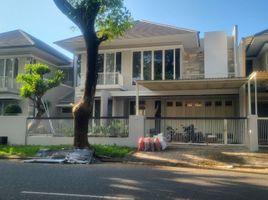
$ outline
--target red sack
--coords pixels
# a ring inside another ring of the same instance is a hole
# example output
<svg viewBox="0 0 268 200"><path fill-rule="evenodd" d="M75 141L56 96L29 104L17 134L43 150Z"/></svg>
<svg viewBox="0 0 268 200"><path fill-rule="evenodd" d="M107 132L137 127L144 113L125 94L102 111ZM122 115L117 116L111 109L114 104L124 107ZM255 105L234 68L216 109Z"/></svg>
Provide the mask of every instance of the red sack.
<svg viewBox="0 0 268 200"><path fill-rule="evenodd" d="M145 138L144 139L144 151L150 151L151 150L150 139L151 138L147 137Z"/></svg>
<svg viewBox="0 0 268 200"><path fill-rule="evenodd" d="M144 139L142 136L140 139L139 137L138 144L138 151L144 151Z"/></svg>
<svg viewBox="0 0 268 200"><path fill-rule="evenodd" d="M154 137L154 146L156 151L161 151L161 145L159 140L160 139L156 137L155 139Z"/></svg>

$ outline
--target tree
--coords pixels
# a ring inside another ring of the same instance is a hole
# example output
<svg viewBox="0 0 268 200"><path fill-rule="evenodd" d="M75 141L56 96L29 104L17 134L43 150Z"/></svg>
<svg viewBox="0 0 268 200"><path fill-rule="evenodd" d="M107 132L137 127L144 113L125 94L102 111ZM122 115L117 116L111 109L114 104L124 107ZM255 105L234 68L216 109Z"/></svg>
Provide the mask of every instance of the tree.
<svg viewBox="0 0 268 200"><path fill-rule="evenodd" d="M91 116L92 118L92 113L97 81L98 75L98 70L97 61L99 45L104 41L111 40L119 36L123 35L124 32L132 26L132 19L128 10L123 5L123 0L53 0L56 5L71 21L75 23L82 32L85 43L87 55L87 64L85 84L84 92L83 96L77 104L73 107L74 125L74 146L77 148L89 148L88 135L88 123Z"/></svg>
<svg viewBox="0 0 268 200"><path fill-rule="evenodd" d="M23 97L28 98L32 100L34 104L34 110L36 107L37 111L36 117L39 118L45 113L45 108L43 102L42 103L42 98L46 92L50 89L55 87L59 85L64 76L63 71L59 70L58 69L55 73L51 78L47 79L44 78L44 75L49 74L51 71L47 65L38 63L36 64L26 64L25 67L25 74L19 74L16 79L17 79L17 82L22 83L22 85L20 89L20 95Z"/></svg>

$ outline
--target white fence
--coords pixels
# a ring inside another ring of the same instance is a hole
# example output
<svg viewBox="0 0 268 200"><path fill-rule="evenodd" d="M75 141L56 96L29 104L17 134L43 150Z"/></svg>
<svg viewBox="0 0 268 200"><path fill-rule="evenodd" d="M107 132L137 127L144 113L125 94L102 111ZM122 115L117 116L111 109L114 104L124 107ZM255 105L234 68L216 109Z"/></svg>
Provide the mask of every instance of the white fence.
<svg viewBox="0 0 268 200"><path fill-rule="evenodd" d="M149 116L146 120L145 127L146 134L148 135L161 132L170 132L172 135L172 141L177 142L190 143L207 143L230 144L245 144L246 130L246 118L187 118L173 117L151 118Z"/></svg>

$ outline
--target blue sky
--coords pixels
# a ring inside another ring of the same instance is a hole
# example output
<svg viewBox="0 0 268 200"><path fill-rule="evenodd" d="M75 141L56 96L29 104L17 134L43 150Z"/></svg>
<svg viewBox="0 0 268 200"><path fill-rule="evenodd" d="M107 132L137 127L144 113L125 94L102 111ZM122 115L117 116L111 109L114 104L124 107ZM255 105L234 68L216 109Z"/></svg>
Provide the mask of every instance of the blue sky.
<svg viewBox="0 0 268 200"><path fill-rule="evenodd" d="M135 20L146 20L200 31L201 37L204 32L213 31L225 31L230 35L234 25L237 24L240 38L250 35L268 28L268 14L267 10L268 4L268 0L125 0L125 5L131 12ZM80 35L79 29L75 31L71 29L73 25L71 21L66 17L57 9L52 0L1 0L0 25L0 32L4 32L16 29L21 29L40 39L61 51L71 57L71 54L54 45L53 42L78 35Z"/></svg>

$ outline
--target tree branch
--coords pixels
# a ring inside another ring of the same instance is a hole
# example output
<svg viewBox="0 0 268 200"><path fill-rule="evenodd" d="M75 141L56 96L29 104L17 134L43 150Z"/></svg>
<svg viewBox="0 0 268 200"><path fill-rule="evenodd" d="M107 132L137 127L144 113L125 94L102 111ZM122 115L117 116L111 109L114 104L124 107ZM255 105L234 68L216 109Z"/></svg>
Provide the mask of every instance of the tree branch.
<svg viewBox="0 0 268 200"><path fill-rule="evenodd" d="M79 16L77 10L78 9L76 9L66 0L54 0L54 2L58 8L63 14L64 14L72 21L77 25L80 26L81 19L77 17Z"/></svg>
<svg viewBox="0 0 268 200"><path fill-rule="evenodd" d="M98 39L99 45L103 42L108 40L108 36L109 35L105 34L100 38Z"/></svg>

